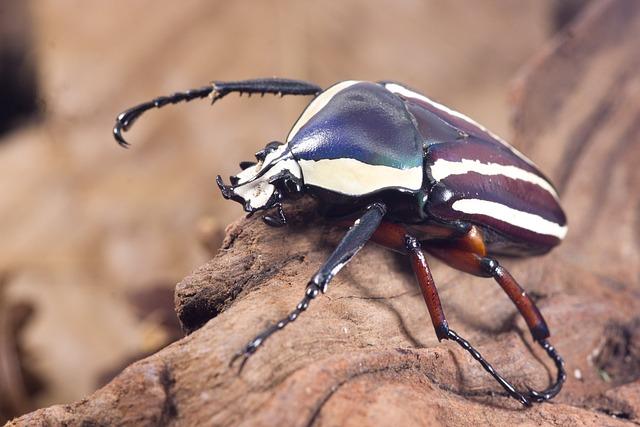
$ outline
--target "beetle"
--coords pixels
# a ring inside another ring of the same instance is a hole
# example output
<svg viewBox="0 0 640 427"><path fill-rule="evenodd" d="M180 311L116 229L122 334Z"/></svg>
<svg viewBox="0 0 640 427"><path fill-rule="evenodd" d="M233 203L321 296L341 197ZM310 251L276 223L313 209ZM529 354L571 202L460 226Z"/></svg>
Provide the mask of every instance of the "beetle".
<svg viewBox="0 0 640 427"><path fill-rule="evenodd" d="M241 162L241 171L226 184L218 174L216 180L223 197L240 203L249 215L259 211L274 212L262 217L269 226L282 226L287 222L282 202L307 194L319 199L325 217L345 223L347 217L351 226L333 252L308 282L302 301L285 317L268 327L247 344L231 361L242 358L241 369L249 358L274 333L297 319L320 293L326 292L330 281L369 240L408 256L423 295L438 339L449 339L459 344L514 398L525 406L551 399L559 393L566 378L563 359L549 341L549 328L535 303L511 275L493 256L500 255L527 256L544 254L560 243L567 233L567 223L556 189L531 161L513 147L468 117L428 98L404 85L394 82L342 81L324 90L313 84L296 80L270 78L229 82L216 81L207 86L154 99L125 111L118 116L113 131L115 139L125 148L128 144L122 135L144 111L183 101L209 97L213 103L231 93L247 94L308 95L314 97L291 128L285 142L271 142L255 155L258 162ZM456 269L481 277L493 278L507 294L525 320L535 342L542 347L555 364L558 373L549 388L541 391L520 392L497 372L472 345L448 325L425 254L430 254Z"/></svg>

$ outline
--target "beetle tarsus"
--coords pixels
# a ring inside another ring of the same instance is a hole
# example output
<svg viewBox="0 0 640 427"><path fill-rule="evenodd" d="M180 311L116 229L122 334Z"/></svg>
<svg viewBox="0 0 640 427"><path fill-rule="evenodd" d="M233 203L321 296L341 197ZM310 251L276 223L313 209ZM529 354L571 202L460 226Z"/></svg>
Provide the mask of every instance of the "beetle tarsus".
<svg viewBox="0 0 640 427"><path fill-rule="evenodd" d="M557 395L561 390L566 378L566 372L564 366L564 362L561 356L557 352L555 348L545 339L535 341L546 351L546 352L552 360L553 360L557 370L557 374L555 382L548 388L542 391L537 391L529 388L529 398L535 402L543 402L551 399Z"/></svg>
<svg viewBox="0 0 640 427"><path fill-rule="evenodd" d="M557 395L561 390L566 377L563 360L552 345L545 339L537 341L547 353L555 363L557 370L557 376L555 382L548 388L542 391L537 391L530 388L526 395L516 390L514 386L500 375L493 367L468 341L461 337L454 331L449 328L447 338L454 341L471 354L483 367L504 389L509 395L517 400L525 407L530 407L534 403L541 403L551 399Z"/></svg>
<svg viewBox="0 0 640 427"><path fill-rule="evenodd" d="M486 359L466 340L460 336L450 328L447 333L447 338L452 340L459 344L463 348L470 353L472 357L478 361L483 367L504 389L509 395L520 402L523 406L528 407L532 406L532 400L528 397L517 391L514 386L500 375Z"/></svg>
<svg viewBox="0 0 640 427"><path fill-rule="evenodd" d="M232 366L239 358L243 358L238 373L240 373L244 367L250 356L254 354L261 345L273 334L298 318L300 314L308 309L310 301L319 295L320 289L317 284L310 282L307 286L304 297L298 304L295 309L291 311L288 315L266 329L255 337L247 344L243 350L235 354L228 366Z"/></svg>
<svg viewBox="0 0 640 427"><path fill-rule="evenodd" d="M117 116L113 131L114 136L119 145L127 149L130 144L122 136L122 131L128 131L135 121L145 112L154 108L160 108L168 104L174 104L182 101L187 102L199 98L203 98L209 95L213 90L213 86L206 86L201 88L188 90L184 92L178 92L168 96L158 97L150 101L138 105L125 111Z"/></svg>

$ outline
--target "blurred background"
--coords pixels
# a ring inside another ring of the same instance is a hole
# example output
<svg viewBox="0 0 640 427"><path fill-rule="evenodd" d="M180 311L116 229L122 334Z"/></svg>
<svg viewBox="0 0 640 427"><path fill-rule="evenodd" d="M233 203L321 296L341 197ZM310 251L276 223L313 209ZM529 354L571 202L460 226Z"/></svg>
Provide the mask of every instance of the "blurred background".
<svg viewBox="0 0 640 427"><path fill-rule="evenodd" d="M224 202L215 185L215 175L233 175L240 160L252 160L253 153L272 140L282 140L309 98L229 97L212 108L204 101L149 112L126 136L133 145L129 151L119 148L110 135L115 116L122 110L153 97L206 84L210 81L276 76L307 80L325 86L344 79L397 80L475 118L497 133L509 138L509 81L584 5L587 0L367 0L318 2L289 0L233 1L184 0L180 2L67 0L0 1L0 422L41 406L80 399L116 375L124 366L183 336L173 311L173 285L216 253L227 224L242 214L238 204Z"/></svg>

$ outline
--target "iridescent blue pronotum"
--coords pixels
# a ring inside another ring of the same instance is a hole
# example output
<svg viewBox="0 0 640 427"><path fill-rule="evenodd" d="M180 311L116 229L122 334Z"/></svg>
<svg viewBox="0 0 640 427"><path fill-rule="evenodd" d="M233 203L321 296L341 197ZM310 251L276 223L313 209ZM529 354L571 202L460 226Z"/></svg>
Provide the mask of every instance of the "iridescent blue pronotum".
<svg viewBox="0 0 640 427"><path fill-rule="evenodd" d="M257 163L243 162L239 173L226 185L218 175L217 182L224 197L241 203L247 212L273 210L264 220L273 227L287 223L281 202L307 193L317 198L328 218L352 224L335 250L308 283L303 299L289 315L257 335L234 359L243 357L242 365L274 333L296 319L320 292L325 292L331 279L370 240L409 256L439 340L450 339L462 346L498 381L508 394L526 406L549 399L558 394L566 377L563 361L548 340L549 330L536 305L509 273L491 256L500 254L523 256L543 254L561 242L567 231L566 220L554 187L532 162L511 146L472 120L398 83L388 82L343 81L324 90L310 83L283 79L260 79L234 82L215 82L205 87L158 98L123 112L116 120L114 136L122 146L128 146L122 135L143 112L165 105L209 96L213 102L231 93L297 95L311 95L315 97L292 127L284 143L272 142L256 154ZM471 345L448 326L426 258L425 252L464 272L494 279L508 295L524 318L535 340L553 360L557 369L557 378L547 390L521 393L501 376Z"/></svg>

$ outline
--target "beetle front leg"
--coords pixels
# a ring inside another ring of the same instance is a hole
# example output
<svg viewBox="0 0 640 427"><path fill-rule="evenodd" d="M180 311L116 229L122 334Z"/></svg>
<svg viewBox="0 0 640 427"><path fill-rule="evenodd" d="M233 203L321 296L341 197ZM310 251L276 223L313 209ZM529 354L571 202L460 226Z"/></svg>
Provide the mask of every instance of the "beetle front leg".
<svg viewBox="0 0 640 427"><path fill-rule="evenodd" d="M278 94L282 96L287 95L316 95L323 90L319 87L311 83L289 79L267 78L228 82L214 81L209 85L199 88L176 93L166 96L161 96L126 110L118 115L113 130L113 135L120 146L127 148L129 144L122 135L122 131L127 131L144 112L154 108L161 108L169 104L174 104L209 97L213 103L231 93L248 94Z"/></svg>
<svg viewBox="0 0 640 427"><path fill-rule="evenodd" d="M272 215L267 215L263 216L263 221L268 225L272 227L281 227L287 224L287 219L282 206L282 202L278 202L273 206L276 210L276 216Z"/></svg>
<svg viewBox="0 0 640 427"><path fill-rule="evenodd" d="M367 207L365 212L354 222L334 251L314 275L307 285L304 297L292 312L276 323L270 326L251 340L242 351L238 352L232 359L230 364L234 363L238 358L243 358L239 370L241 371L250 356L273 334L298 318L300 314L308 308L309 304L320 292L324 293L333 277L338 273L369 240L380 224L386 212L386 206L381 203L373 203Z"/></svg>

